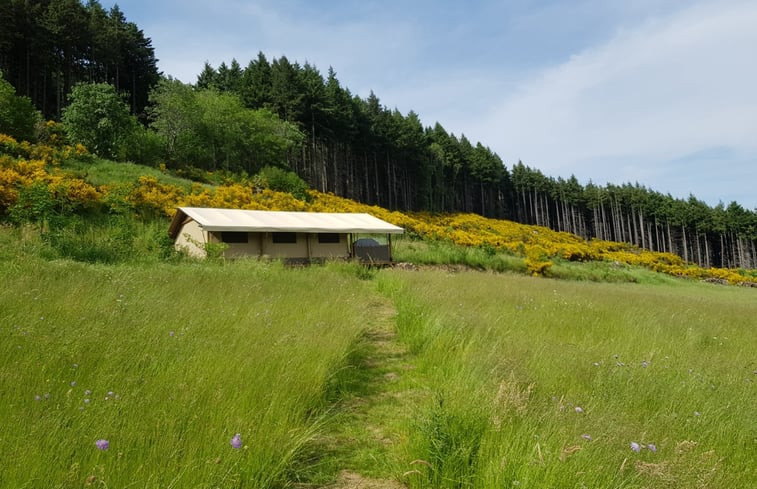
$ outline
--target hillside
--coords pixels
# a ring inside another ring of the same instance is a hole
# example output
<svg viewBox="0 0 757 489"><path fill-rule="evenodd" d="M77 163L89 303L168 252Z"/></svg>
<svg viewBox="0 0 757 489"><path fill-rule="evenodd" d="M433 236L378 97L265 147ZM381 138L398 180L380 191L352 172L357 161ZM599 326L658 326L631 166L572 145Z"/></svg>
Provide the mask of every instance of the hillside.
<svg viewBox="0 0 757 489"><path fill-rule="evenodd" d="M147 247L139 252L152 253L149 249L163 249L162 254L171 253L164 238L168 219L178 206L231 207L253 209L341 212L367 212L404 228L411 240L398 246L398 254L420 262L461 262L485 268L522 271L537 275L588 278L596 280L638 280L623 267L638 266L671 275L747 284L757 282L755 270L704 268L688 264L675 254L649 251L632 245L602 240L586 240L570 233L471 214L440 214L392 211L312 190L304 191L294 175L279 171L264 173L253 179L234 179L233 175L222 173L217 184L203 184L171 176L167 171L104 161L93 157L82 147L32 145L4 136L0 141L0 150L3 173L0 189L0 212L4 219L17 224L36 223L42 225L43 235L59 254L87 261L118 260L134 254L122 237L131 232L131 245ZM267 188L273 184L296 189L300 197ZM459 247L456 251L433 257L444 243ZM210 182L215 176L205 172L203 179ZM414 239L425 243L423 253ZM589 264L585 267L576 267L580 263ZM151 238L141 237L146 231Z"/></svg>
<svg viewBox="0 0 757 489"><path fill-rule="evenodd" d="M158 74L151 40L116 7L106 11L98 3L65 2L46 4L12 3L0 10L0 79L0 97L14 109L0 116L0 129L23 139L45 138L47 130L33 113L33 107L66 125L61 135L86 146L101 157L132 161L156 167L164 163L170 171L198 174L207 171L254 175L269 165L292 171L314 190L401 212L470 213L570 232L583 238L622 242L654 251L675 254L704 268L757 268L757 210L745 208L737 202L721 202L713 207L696 198L667 195L637 183L597 185L580 183L575 177L553 178L518 161L504 162L510 155L500 155L464 134L452 134L440 122L424 127L418 114L389 108L374 92L362 99L341 83L333 69L324 74L309 62L290 61L286 56L269 59L261 52L243 67L235 58L214 68L208 64L192 85ZM71 32L56 29L61 23L72 26ZM121 49L112 50L112 40L117 39Z"/></svg>
<svg viewBox="0 0 757 489"><path fill-rule="evenodd" d="M37 255L44 245L28 230L15 234L0 230L0 418L0 487L202 487L237 488L326 487L354 488L359 482L394 488L490 488L516 485L542 487L691 488L752 487L757 480L753 464L755 407L753 319L757 313L753 290L674 280L665 285L586 283L477 272L379 270L367 273L356 265L342 264L296 268L255 261L153 261L89 264Z"/></svg>

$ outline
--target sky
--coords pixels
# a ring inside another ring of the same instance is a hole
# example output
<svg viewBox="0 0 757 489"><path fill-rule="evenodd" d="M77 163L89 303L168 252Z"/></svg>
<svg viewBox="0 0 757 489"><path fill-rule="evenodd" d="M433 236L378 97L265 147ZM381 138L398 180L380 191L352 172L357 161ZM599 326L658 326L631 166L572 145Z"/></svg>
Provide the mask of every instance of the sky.
<svg viewBox="0 0 757 489"><path fill-rule="evenodd" d="M373 91L387 108L416 112L427 127L440 122L447 131L492 148L510 168L519 161L554 178L575 175L582 184L633 183L685 200L692 194L712 206L733 201L757 211L757 4L752 0L476 0L464 1L428 0L308 0L183 0L122 0L117 3L129 21L135 22L152 41L161 72L192 84L207 61L213 66L236 59L243 67L261 51L270 59L284 55L291 61L314 64L324 75L333 66L342 85L363 98ZM107 9L114 2L100 0Z"/></svg>

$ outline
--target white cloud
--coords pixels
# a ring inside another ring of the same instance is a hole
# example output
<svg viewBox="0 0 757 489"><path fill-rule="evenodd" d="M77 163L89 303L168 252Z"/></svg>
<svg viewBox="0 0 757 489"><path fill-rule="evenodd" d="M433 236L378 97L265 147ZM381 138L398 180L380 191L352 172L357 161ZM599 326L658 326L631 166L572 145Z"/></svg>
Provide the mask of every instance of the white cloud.
<svg viewBox="0 0 757 489"><path fill-rule="evenodd" d="M520 159L548 174L566 176L572 173L597 181L605 179L617 183L636 180L657 189L667 182L655 181L660 165L695 152L715 147L735 148L741 153L757 156L757 65L752 61L757 40L757 5L752 2L729 2L694 6L667 18L651 19L636 28L619 32L607 43L579 53L566 62L523 82L518 90L493 107L471 132L492 146L508 163ZM752 168L750 184L757 180L757 168ZM709 168L695 167L688 171L706 173ZM697 187L684 191L684 197L691 191L699 195ZM704 188L709 182L703 179L699 188ZM729 195L729 189L722 189L723 196Z"/></svg>

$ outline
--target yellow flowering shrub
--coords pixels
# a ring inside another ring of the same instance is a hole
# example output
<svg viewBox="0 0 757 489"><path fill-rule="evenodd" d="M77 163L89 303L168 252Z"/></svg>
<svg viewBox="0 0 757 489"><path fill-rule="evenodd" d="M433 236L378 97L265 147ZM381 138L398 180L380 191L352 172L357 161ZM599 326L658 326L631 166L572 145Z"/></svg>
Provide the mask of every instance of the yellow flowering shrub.
<svg viewBox="0 0 757 489"><path fill-rule="evenodd" d="M313 190L308 191L309 201L300 200L290 194L269 190L257 190L251 185L229 183L215 187L193 184L189 190L173 185L161 183L154 177L141 177L134 184L96 189L82 180L63 174L52 175L47 169L47 165L59 163L60 158L88 156L84 146L64 146L61 151L50 145L30 145L0 133L0 213L17 201L19 188L43 181L59 202L66 202L70 209L89 207L101 203L124 206L142 213L172 217L179 206L232 208L291 211L367 213L405 229L407 234L424 239L448 241L458 245L504 251L524 258L527 269L534 275L544 275L552 265L551 257L574 261L602 260L640 266L671 275L699 279L709 278L727 281L731 283L754 282L754 278L736 270L711 268L705 269L687 264L678 255L649 251L630 244L593 239L587 241L575 235L538 226L520 224L511 221L486 218L475 214L434 214L426 212L398 212Z"/></svg>
<svg viewBox="0 0 757 489"><path fill-rule="evenodd" d="M534 276L544 276L549 269L553 264L548 258L547 251L537 245L528 248L525 261L526 269Z"/></svg>
<svg viewBox="0 0 757 489"><path fill-rule="evenodd" d="M138 178L138 182L126 199L134 208L144 213L162 215L170 215L173 211L177 204L184 195L184 189L173 185L159 183L155 177L142 176Z"/></svg>

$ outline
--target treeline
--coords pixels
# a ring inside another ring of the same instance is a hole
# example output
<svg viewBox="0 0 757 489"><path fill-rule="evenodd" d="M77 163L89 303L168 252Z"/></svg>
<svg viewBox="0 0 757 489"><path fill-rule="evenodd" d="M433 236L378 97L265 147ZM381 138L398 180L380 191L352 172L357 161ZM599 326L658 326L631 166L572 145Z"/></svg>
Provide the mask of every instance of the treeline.
<svg viewBox="0 0 757 489"><path fill-rule="evenodd" d="M528 167L519 162L512 169L514 200L514 219L519 222L540 225L590 238L631 243L650 250L676 254L703 267L757 268L757 212L747 210L734 201L726 207L721 203L713 208L691 195L688 200L674 198L635 184L597 186L591 183L583 187L573 176L568 180L546 177L539 171Z"/></svg>
<svg viewBox="0 0 757 489"><path fill-rule="evenodd" d="M474 145L463 135L457 136L448 132L438 123L432 128L424 128L417 114L412 111L405 115L385 107L373 92L364 100L341 85L332 68L325 77L311 64L292 63L285 57L268 60L262 52L243 69L235 59L228 65L224 62L216 69L207 64L197 80L196 88L237 94L249 109L268 109L303 131L304 137L297 151L291 154L288 163L292 169L318 190L393 209L472 212L497 217L506 217L509 176L499 156L479 143Z"/></svg>
<svg viewBox="0 0 757 489"><path fill-rule="evenodd" d="M131 110L135 114L141 114L148 101L149 92L160 78L151 41L134 23L128 21L116 5L107 12L97 0L88 0L85 6L80 0L1 0L0 5L0 70L20 95L28 97L47 119L59 119L72 87L79 82L109 83L126 96Z"/></svg>

